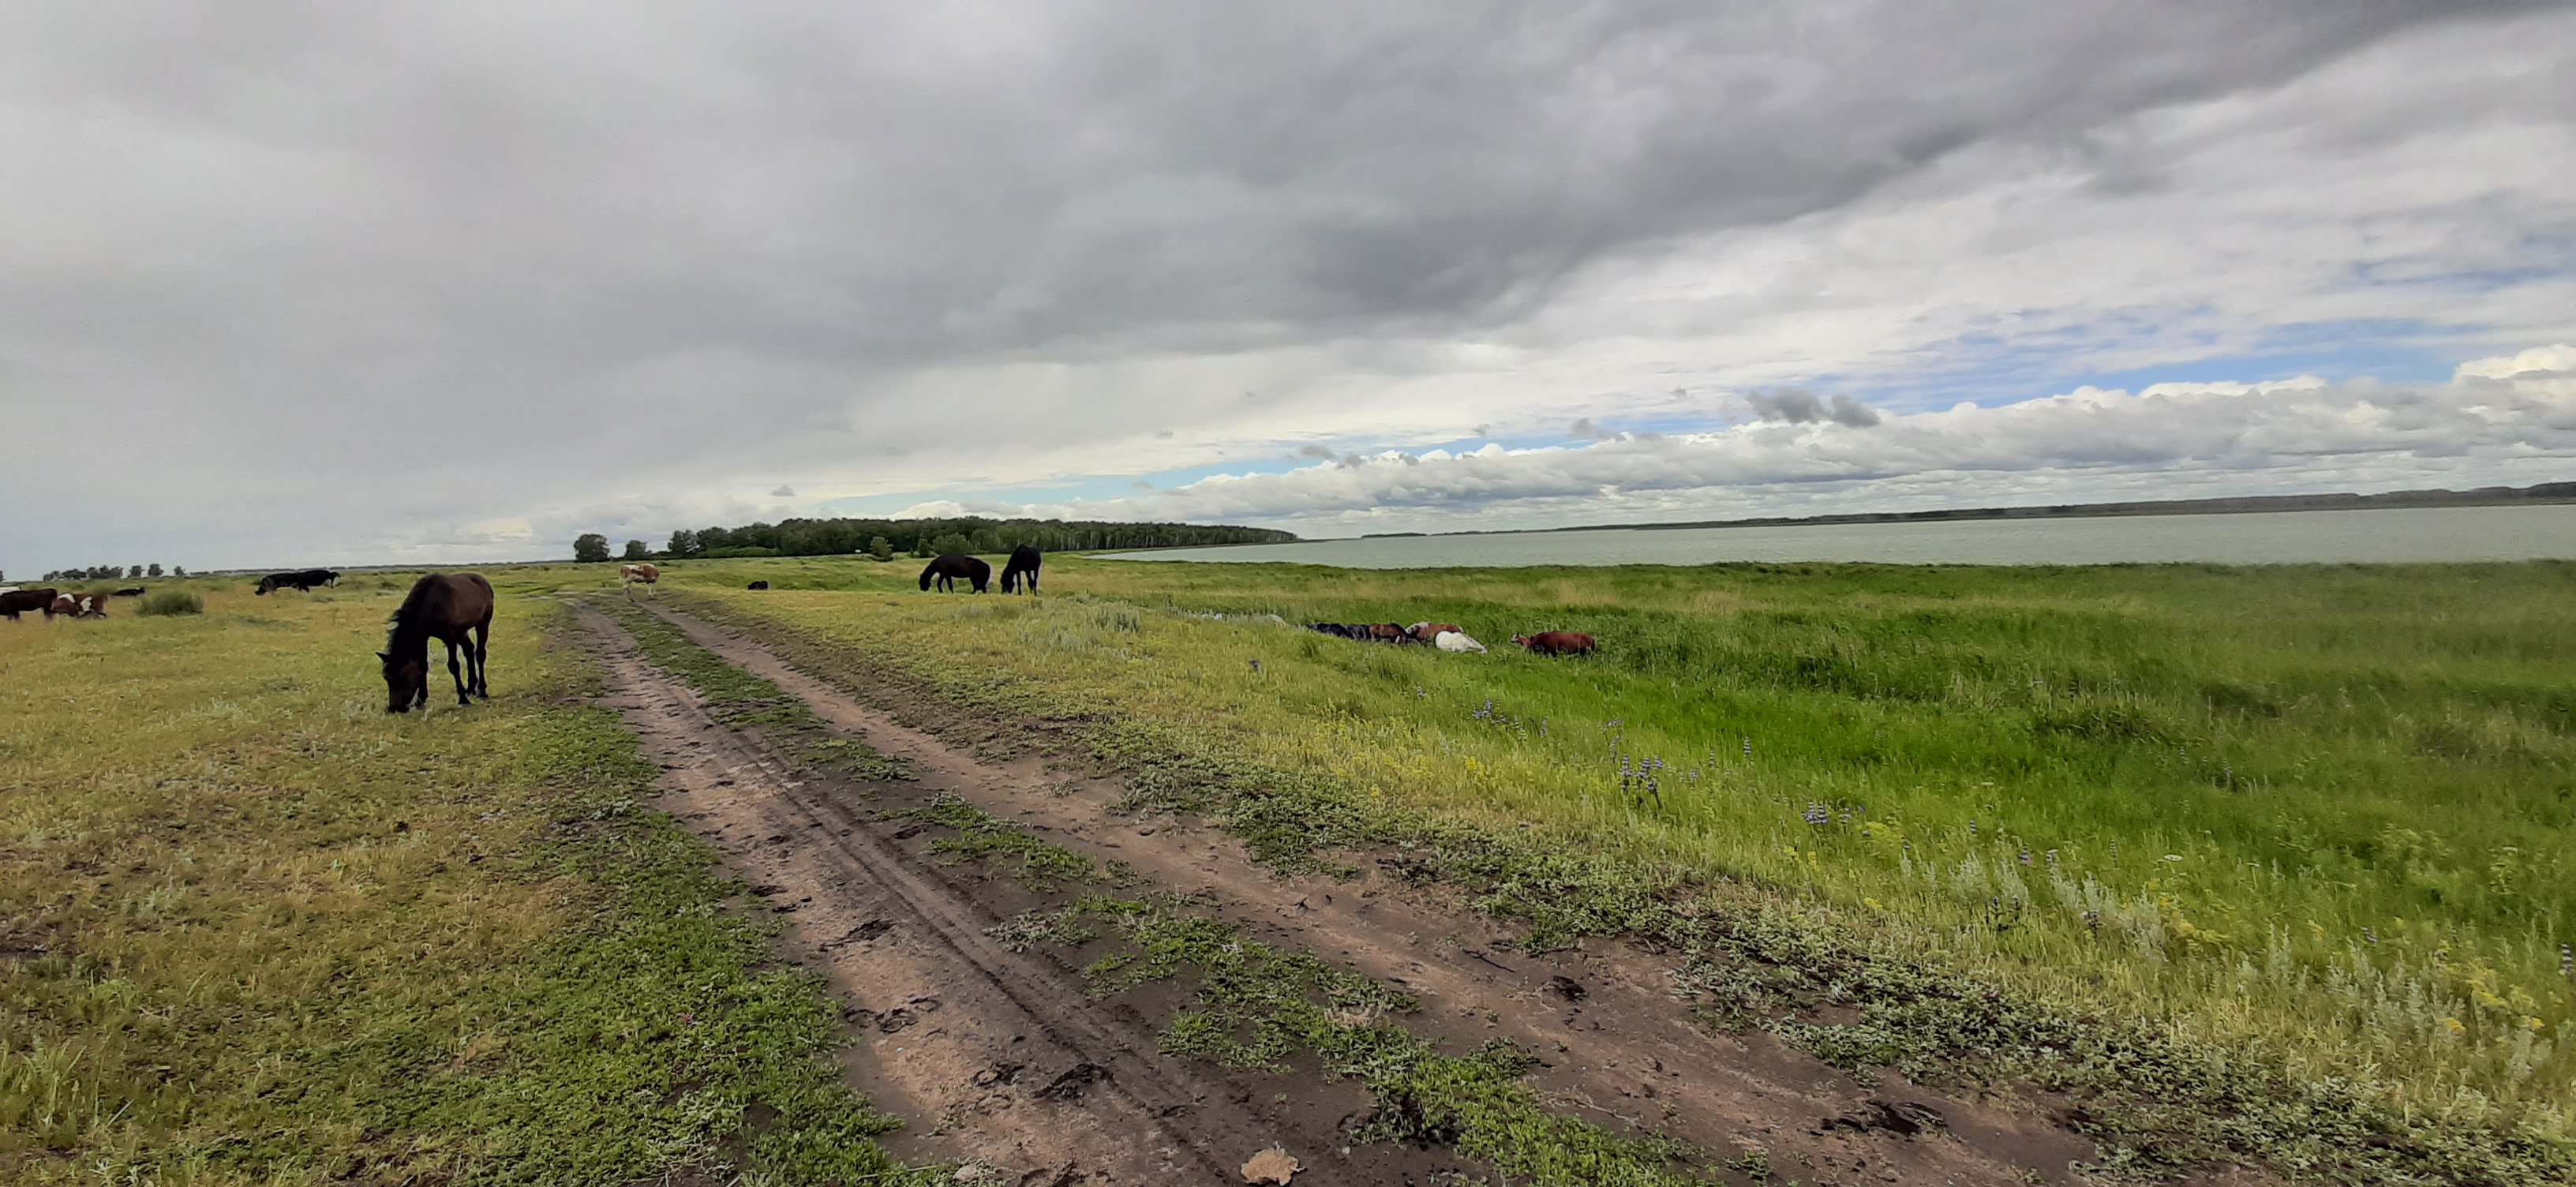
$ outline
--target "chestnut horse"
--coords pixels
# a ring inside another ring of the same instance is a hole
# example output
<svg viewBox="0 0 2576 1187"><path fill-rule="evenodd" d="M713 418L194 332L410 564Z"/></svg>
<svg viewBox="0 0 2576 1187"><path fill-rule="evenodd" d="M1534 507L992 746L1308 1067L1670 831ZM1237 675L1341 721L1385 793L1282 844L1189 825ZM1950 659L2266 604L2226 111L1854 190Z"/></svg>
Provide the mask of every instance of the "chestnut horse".
<svg viewBox="0 0 2576 1187"><path fill-rule="evenodd" d="M1595 649L1595 641L1588 633L1563 631L1548 631L1532 635L1513 635L1511 641L1537 654L1550 656L1591 654Z"/></svg>
<svg viewBox="0 0 2576 1187"><path fill-rule="evenodd" d="M471 705L470 694L489 699L485 667L490 626L496 602L492 587L482 575L469 573L452 575L428 574L418 580L390 621L387 649L378 653L389 690L388 712L405 713L415 705L425 706L428 698L428 641L434 637L448 644L448 669L455 680L460 706ZM466 668L460 669L460 649L466 659Z"/></svg>
<svg viewBox="0 0 2576 1187"><path fill-rule="evenodd" d="M932 590L934 579L941 591L953 591L955 579L962 578L969 580L975 593L987 593L991 574L990 564L976 557L962 554L948 554L935 559L922 571L919 584L923 591Z"/></svg>

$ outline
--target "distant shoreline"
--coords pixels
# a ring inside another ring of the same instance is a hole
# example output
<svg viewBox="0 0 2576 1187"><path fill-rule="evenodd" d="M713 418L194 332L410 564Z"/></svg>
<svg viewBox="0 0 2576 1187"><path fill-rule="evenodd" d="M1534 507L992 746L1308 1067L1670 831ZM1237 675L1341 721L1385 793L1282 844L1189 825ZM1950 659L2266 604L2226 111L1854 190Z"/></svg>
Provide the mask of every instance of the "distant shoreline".
<svg viewBox="0 0 2576 1187"><path fill-rule="evenodd" d="M2442 489L2396 491L2373 494L2343 493L2248 496L2200 499L1946 509L1902 512L1851 513L1798 517L1763 517L1723 520L1583 525L1553 528L1377 533L1363 535L1355 539L1555 533L1595 531L1639 531L2052 518L2077 518L2518 505L2576 503L2576 482L2558 482L2519 488L2490 487L2461 491Z"/></svg>

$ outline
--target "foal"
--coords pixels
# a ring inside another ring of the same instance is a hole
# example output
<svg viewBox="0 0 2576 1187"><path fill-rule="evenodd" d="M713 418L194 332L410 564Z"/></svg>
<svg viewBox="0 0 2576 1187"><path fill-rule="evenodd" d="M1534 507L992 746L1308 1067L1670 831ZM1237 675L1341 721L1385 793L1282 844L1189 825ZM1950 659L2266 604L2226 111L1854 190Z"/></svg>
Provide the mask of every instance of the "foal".
<svg viewBox="0 0 2576 1187"><path fill-rule="evenodd" d="M390 621L387 648L378 653L389 693L388 713L404 713L427 702L427 642L434 637L448 644L448 668L456 684L460 707L472 704L468 693L490 699L485 669L489 629L496 603L492 588L482 575L469 573L456 575L428 574L417 581ZM467 663L460 668L460 650Z"/></svg>

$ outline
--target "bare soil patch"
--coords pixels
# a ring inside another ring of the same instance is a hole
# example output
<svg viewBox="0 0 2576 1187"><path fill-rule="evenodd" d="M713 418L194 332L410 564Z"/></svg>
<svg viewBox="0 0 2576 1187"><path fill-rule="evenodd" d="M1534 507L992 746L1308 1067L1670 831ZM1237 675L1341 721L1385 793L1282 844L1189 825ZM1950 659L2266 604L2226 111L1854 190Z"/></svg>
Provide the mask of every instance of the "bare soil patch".
<svg viewBox="0 0 2576 1187"><path fill-rule="evenodd" d="M1400 987L1423 1003L1405 1024L1461 1052L1500 1035L1541 1058L1532 1080L1561 1109L1619 1130L1660 1131L1740 1164L1725 1177L1815 1183L2001 1184L2068 1180L2068 1164L2095 1151L2030 1103L1961 1100L1885 1077L1867 1085L1758 1033L1710 1035L1672 994L1669 960L1601 941L1536 957L1512 949L1512 931L1431 889L1397 882L1360 854L1361 878L1283 877L1253 862L1233 838L1191 820L1120 812L1123 787L1040 756L982 757L905 723L939 711L890 701L883 689L816 678L755 641L662 607L653 610L703 647L800 699L832 728L912 765L918 780L880 783L810 776L755 736L716 723L685 686L640 659L612 622L584 613L610 653L612 700L665 771L666 807L719 844L745 879L790 920L789 951L833 980L860 1041L849 1060L855 1084L913 1126L885 1143L905 1157L974 1159L1023 1184L1240 1180L1248 1157L1276 1145L1303 1164L1297 1183L1428 1184L1482 1172L1445 1152L1354 1142L1345 1132L1371 1105L1358 1086L1309 1074L1238 1073L1157 1054L1154 1035L1175 1004L1147 988L1095 1002L1074 967L1041 952L1010 953L984 930L1043 899L1017 883L937 861L918 823L886 815L952 794L1076 854L1127 865L1147 889L1197 894L1248 935Z"/></svg>

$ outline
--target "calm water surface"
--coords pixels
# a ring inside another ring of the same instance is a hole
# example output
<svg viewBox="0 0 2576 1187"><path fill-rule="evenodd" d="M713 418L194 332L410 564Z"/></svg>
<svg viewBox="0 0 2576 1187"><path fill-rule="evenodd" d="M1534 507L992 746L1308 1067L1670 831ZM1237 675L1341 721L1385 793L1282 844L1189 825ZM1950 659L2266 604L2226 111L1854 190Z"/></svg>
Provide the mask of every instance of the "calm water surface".
<svg viewBox="0 0 2576 1187"><path fill-rule="evenodd" d="M1215 562L1291 562L1356 568L1495 567L1538 565L1698 564L1737 561L1819 561L2025 565L2193 562L2242 564L2496 561L2576 557L2576 503L2529 506L2434 508L1645 530L1635 529L1339 540L1124 553L1122 559Z"/></svg>

